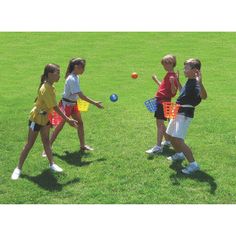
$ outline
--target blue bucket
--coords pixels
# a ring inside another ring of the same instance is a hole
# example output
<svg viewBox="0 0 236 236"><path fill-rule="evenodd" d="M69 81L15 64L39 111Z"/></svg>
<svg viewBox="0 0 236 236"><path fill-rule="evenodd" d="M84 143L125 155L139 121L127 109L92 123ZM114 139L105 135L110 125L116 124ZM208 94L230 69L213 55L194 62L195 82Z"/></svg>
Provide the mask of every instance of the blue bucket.
<svg viewBox="0 0 236 236"><path fill-rule="evenodd" d="M152 98L144 102L144 104L149 111L151 112L155 112L157 109L157 102L156 98Z"/></svg>

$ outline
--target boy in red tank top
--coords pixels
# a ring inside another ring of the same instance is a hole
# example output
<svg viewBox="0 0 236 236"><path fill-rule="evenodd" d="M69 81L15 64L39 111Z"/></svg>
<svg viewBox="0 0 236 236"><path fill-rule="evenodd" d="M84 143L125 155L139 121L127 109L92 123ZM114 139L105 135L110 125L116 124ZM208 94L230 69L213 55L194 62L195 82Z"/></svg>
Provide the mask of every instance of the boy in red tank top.
<svg viewBox="0 0 236 236"><path fill-rule="evenodd" d="M181 87L179 80L179 74L174 72L174 68L176 65L176 57L172 55L167 55L162 58L161 63L163 67L167 72L167 73L161 83L158 79L156 75L153 75L152 78L154 81L159 87L155 95L157 102L157 109L155 112L154 117L156 118L157 134L157 144L152 148L146 151L147 154L161 153L163 150L163 146L166 145L170 145L170 141L168 139L165 134L166 128L164 121L168 120L164 117L163 105L161 104L164 102L170 102L172 97L176 95L178 88L180 89ZM165 141L162 142L163 136L165 137Z"/></svg>

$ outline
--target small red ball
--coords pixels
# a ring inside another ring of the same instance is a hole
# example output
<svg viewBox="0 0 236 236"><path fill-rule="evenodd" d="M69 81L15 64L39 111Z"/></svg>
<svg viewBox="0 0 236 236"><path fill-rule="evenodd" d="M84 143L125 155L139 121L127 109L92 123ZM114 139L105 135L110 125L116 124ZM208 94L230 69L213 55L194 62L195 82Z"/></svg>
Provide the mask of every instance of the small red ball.
<svg viewBox="0 0 236 236"><path fill-rule="evenodd" d="M136 79L138 78L138 74L135 72L134 71L131 75L131 78Z"/></svg>

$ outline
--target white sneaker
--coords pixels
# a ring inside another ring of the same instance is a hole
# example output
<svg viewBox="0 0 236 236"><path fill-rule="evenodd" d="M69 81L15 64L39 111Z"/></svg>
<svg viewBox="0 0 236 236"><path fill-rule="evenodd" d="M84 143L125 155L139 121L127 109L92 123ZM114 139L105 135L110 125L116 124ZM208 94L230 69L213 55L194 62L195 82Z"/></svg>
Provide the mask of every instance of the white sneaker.
<svg viewBox="0 0 236 236"><path fill-rule="evenodd" d="M198 164L189 164L189 166L188 166L184 169L182 169L182 173L189 175L199 170L200 170L200 168Z"/></svg>
<svg viewBox="0 0 236 236"><path fill-rule="evenodd" d="M162 153L163 150L162 147L155 145L157 146L155 146L152 148L146 151L144 151L148 154L161 153Z"/></svg>
<svg viewBox="0 0 236 236"><path fill-rule="evenodd" d="M80 147L80 151L92 151L95 150L91 147L87 145L83 146L85 147Z"/></svg>
<svg viewBox="0 0 236 236"><path fill-rule="evenodd" d="M47 157L45 150L44 149L41 156L45 158L46 157ZM52 147L51 150L53 151Z"/></svg>
<svg viewBox="0 0 236 236"><path fill-rule="evenodd" d="M161 142L162 147L163 146L169 146L170 147L171 146L171 142L169 141L165 141L167 140Z"/></svg>
<svg viewBox="0 0 236 236"><path fill-rule="evenodd" d="M45 157L43 158L47 157L46 152L44 150L42 153L42 157Z"/></svg>
<svg viewBox="0 0 236 236"><path fill-rule="evenodd" d="M51 165L50 164L50 169L54 172L63 172L63 169L59 167L59 166L54 163Z"/></svg>
<svg viewBox="0 0 236 236"><path fill-rule="evenodd" d="M17 180L20 176L21 174L21 170L17 167L16 167L13 172L11 176L12 181L13 180Z"/></svg>
<svg viewBox="0 0 236 236"><path fill-rule="evenodd" d="M180 161L185 159L185 157L183 153L183 152L179 153L175 153L174 155L167 157L167 160L175 162L173 161Z"/></svg>

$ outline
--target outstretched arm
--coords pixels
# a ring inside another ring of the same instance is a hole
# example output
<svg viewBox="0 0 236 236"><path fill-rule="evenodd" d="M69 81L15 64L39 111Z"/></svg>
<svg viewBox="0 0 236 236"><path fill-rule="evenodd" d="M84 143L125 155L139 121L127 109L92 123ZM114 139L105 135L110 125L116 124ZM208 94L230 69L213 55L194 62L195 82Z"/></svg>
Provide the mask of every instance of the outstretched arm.
<svg viewBox="0 0 236 236"><path fill-rule="evenodd" d="M203 84L202 81L202 76L201 71L197 71L195 75L196 77L197 82L199 83L200 89L200 96L202 99L206 99L207 98L207 94L206 89L205 89Z"/></svg>
<svg viewBox="0 0 236 236"><path fill-rule="evenodd" d="M86 101L96 106L101 109L103 109L104 108L101 101L95 101L90 98L86 96L81 92L78 93L78 94L81 99Z"/></svg>

